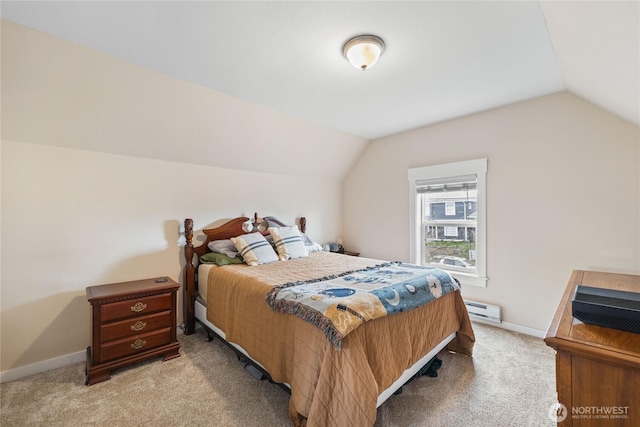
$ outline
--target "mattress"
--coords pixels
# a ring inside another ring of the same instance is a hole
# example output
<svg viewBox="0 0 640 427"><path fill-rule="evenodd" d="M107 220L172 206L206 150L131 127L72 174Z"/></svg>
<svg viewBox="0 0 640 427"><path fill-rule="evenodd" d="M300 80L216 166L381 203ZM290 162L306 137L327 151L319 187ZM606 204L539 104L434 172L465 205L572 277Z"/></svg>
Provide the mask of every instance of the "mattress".
<svg viewBox="0 0 640 427"><path fill-rule="evenodd" d="M218 268L218 266L214 264L200 264L198 267L198 295L206 307L208 284L209 271L213 268Z"/></svg>

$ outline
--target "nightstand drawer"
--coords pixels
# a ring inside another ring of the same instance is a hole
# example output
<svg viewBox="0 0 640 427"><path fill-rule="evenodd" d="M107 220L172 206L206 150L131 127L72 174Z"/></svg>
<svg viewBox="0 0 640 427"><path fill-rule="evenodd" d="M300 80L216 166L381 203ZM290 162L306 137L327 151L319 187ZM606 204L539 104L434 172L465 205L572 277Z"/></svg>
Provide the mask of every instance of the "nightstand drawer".
<svg viewBox="0 0 640 427"><path fill-rule="evenodd" d="M101 318L102 322L106 322L143 314L151 313L164 310L171 310L172 306L172 298L170 293L155 295L147 297L132 299L120 302L104 304L100 307L101 313Z"/></svg>
<svg viewBox="0 0 640 427"><path fill-rule="evenodd" d="M166 327L172 326L172 315L171 311L164 311L144 316L139 316L125 320L102 325L100 334L102 342L108 341L149 332Z"/></svg>
<svg viewBox="0 0 640 427"><path fill-rule="evenodd" d="M137 335L123 339L109 342L100 346L101 363L114 359L125 356L144 352L155 347L171 343L171 329L170 327L143 334Z"/></svg>

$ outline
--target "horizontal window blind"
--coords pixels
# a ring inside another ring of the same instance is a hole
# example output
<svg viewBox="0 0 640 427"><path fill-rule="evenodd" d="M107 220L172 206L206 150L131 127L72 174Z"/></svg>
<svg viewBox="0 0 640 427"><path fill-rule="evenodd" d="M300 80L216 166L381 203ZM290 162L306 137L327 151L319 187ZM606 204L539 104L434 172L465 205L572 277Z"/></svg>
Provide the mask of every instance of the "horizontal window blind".
<svg viewBox="0 0 640 427"><path fill-rule="evenodd" d="M433 193L453 191L474 190L477 188L477 175L473 174L474 175L467 175L420 180L416 181L416 193L420 194L423 193Z"/></svg>

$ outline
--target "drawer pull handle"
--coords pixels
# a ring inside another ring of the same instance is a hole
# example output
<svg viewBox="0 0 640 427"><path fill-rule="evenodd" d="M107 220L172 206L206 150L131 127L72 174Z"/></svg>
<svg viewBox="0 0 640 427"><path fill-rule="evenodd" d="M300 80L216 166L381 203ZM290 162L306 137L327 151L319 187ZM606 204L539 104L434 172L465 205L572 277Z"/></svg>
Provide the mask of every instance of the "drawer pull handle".
<svg viewBox="0 0 640 427"><path fill-rule="evenodd" d="M141 302L137 302L135 305L131 306L131 311L136 312L140 312L146 309L147 305Z"/></svg>
<svg viewBox="0 0 640 427"><path fill-rule="evenodd" d="M133 349L139 349L146 345L146 341L139 339L137 339L134 343L130 344L130 347Z"/></svg>
<svg viewBox="0 0 640 427"><path fill-rule="evenodd" d="M140 331L146 327L146 323L145 322L137 321L135 324L131 325L131 330L134 331Z"/></svg>

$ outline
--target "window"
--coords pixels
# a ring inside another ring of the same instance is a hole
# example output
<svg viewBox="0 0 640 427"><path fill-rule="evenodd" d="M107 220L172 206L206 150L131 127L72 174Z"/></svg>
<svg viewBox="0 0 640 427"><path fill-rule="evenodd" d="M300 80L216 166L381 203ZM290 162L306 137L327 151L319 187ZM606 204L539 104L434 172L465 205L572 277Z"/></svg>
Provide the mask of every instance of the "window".
<svg viewBox="0 0 640 427"><path fill-rule="evenodd" d="M468 161L409 169L408 174L410 183L411 245L412 262L422 265L427 265L449 270L463 285L486 286L486 184L487 158Z"/></svg>
<svg viewBox="0 0 640 427"><path fill-rule="evenodd" d="M454 216L456 213L456 202L454 201L449 201L445 202L445 215L448 216Z"/></svg>
<svg viewBox="0 0 640 427"><path fill-rule="evenodd" d="M444 226L444 236L447 237L458 237L458 227L446 226ZM437 227L432 228L436 230L437 230Z"/></svg>

